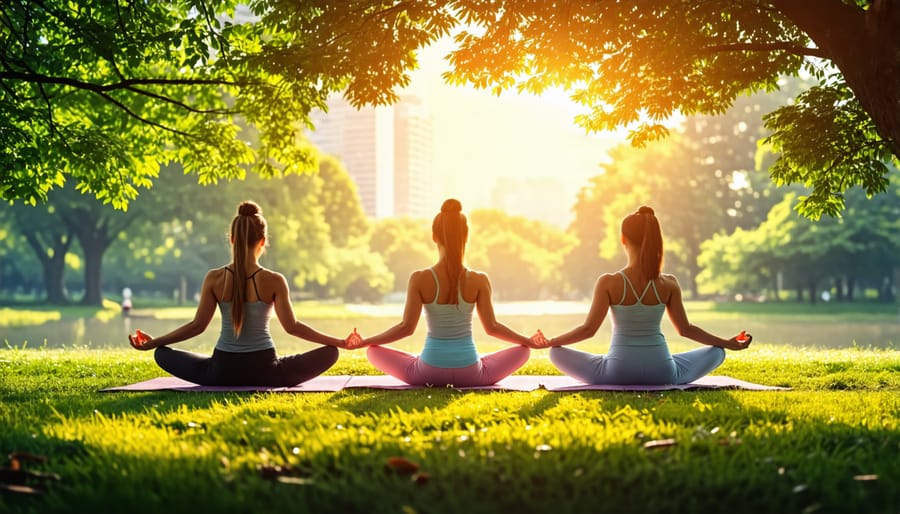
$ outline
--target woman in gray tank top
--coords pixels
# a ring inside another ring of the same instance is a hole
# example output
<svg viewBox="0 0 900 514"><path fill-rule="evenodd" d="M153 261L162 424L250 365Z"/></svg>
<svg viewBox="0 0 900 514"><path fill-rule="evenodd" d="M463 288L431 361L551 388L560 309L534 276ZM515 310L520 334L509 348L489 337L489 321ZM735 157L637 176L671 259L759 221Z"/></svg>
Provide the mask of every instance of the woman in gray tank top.
<svg viewBox="0 0 900 514"><path fill-rule="evenodd" d="M347 348L346 341L319 332L295 318L287 282L283 275L260 266L258 261L266 246L267 226L259 205L246 200L240 205L231 225L232 261L229 265L208 271L201 287L200 301L193 320L165 335L154 337L139 330L129 337L130 345L139 350L155 350L155 359L159 366L174 376L202 385L258 386L293 386L317 376L332 366L338 358L338 348ZM286 331L290 334L325 346L305 353L278 357L269 330L269 322L273 311ZM211 356L173 349L169 345L194 337L205 331L217 308L221 313L222 323L219 338Z"/></svg>
<svg viewBox="0 0 900 514"><path fill-rule="evenodd" d="M601 275L595 286L592 304L584 323L566 333L541 342L552 347L549 358L564 373L586 383L595 384L644 385L685 384L704 376L723 363L726 350L744 350L753 338L744 332L729 339L720 338L689 322L684 308L680 286L674 276L661 273L663 257L663 241L658 220L650 207L644 206L623 220L621 233L623 245L628 258L627 266L618 273ZM597 355L563 347L592 337L601 325L608 311L612 313L613 333L609 352L605 355ZM664 312L668 312L670 320L680 335L706 345L706 347L671 355L659 326Z"/></svg>

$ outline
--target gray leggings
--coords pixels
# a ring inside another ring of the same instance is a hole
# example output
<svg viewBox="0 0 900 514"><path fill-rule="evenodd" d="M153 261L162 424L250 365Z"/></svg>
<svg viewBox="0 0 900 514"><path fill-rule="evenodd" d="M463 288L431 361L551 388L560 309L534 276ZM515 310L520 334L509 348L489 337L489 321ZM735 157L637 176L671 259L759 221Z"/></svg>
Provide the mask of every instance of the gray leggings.
<svg viewBox="0 0 900 514"><path fill-rule="evenodd" d="M337 361L339 353L336 347L326 346L301 354L277 357L274 349L240 353L214 350L212 356L203 355L163 346L155 349L155 360L160 367L174 376L200 385L219 386L256 386L289 387L306 381L319 375L329 368Z"/></svg>
<svg viewBox="0 0 900 514"><path fill-rule="evenodd" d="M612 347L607 355L598 355L580 351L565 347L554 347L550 349L550 358L554 365L564 373L587 384L637 385L657 385L686 384L706 375L723 363L725 358L725 350L719 347L707 346L691 351L670 355L666 346L626 346Z"/></svg>

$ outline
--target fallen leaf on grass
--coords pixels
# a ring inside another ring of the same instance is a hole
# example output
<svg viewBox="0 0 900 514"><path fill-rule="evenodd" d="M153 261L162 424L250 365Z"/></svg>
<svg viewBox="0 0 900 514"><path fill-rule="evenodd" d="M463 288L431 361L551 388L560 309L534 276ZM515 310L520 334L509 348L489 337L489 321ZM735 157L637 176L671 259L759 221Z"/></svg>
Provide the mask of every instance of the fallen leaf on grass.
<svg viewBox="0 0 900 514"><path fill-rule="evenodd" d="M20 494L24 494L37 495L42 493L42 491L33 487L0 483L0 491L13 493Z"/></svg>
<svg viewBox="0 0 900 514"><path fill-rule="evenodd" d="M419 465L412 461L403 457L398 457L396 456L387 458L387 467L400 474L412 474L419 470Z"/></svg>
<svg viewBox="0 0 900 514"><path fill-rule="evenodd" d="M17 451L9 454L9 466L0 468L0 491L6 493L34 495L44 493L42 488L28 484L40 483L41 484L51 481L57 481L61 478L58 475L51 473L34 472L23 469L22 461L39 462L46 462L48 458L26 452Z"/></svg>
<svg viewBox="0 0 900 514"><path fill-rule="evenodd" d="M292 476L279 476L275 479L280 483L295 485L310 485L314 483L314 479Z"/></svg>
<svg viewBox="0 0 900 514"><path fill-rule="evenodd" d="M642 446L645 449L653 449L664 448L674 446L678 443L674 438L667 438L669 439L653 440L645 442Z"/></svg>
<svg viewBox="0 0 900 514"><path fill-rule="evenodd" d="M879 475L875 474L867 474L863 475L855 475L852 480L859 481L875 481L879 479Z"/></svg>

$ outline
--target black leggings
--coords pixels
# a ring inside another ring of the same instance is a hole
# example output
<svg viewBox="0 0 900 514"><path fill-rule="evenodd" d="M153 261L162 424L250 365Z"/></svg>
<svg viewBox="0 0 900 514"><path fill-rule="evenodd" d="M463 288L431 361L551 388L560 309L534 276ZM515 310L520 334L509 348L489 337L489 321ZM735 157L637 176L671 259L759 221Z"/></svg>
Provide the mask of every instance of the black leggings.
<svg viewBox="0 0 900 514"><path fill-rule="evenodd" d="M263 350L243 353L214 350L212 356L207 356L163 346L155 349L155 360L162 369L177 377L200 385L217 386L262 386L287 387L299 384L319 375L329 368L337 361L339 353L336 347L326 346L301 354L277 357L274 349Z"/></svg>

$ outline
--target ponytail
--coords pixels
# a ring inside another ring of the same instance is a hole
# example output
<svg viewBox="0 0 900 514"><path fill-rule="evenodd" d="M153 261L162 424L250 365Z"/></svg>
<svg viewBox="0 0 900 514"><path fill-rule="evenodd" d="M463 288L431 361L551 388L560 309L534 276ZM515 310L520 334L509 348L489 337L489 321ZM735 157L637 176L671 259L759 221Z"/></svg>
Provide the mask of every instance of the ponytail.
<svg viewBox="0 0 900 514"><path fill-rule="evenodd" d="M434 239L445 248L449 279L449 290L450 296L449 303L458 304L459 283L462 275L463 267L463 261L468 232L467 220L462 211L461 203L455 199L448 199L443 204L440 212L434 219L432 227Z"/></svg>
<svg viewBox="0 0 900 514"><path fill-rule="evenodd" d="M258 244L260 240L266 237L266 222L262 215L261 208L255 203L251 201L244 201L239 206L237 215L233 219L231 225L232 255L234 280L231 307L232 324L234 329L235 337L239 337L244 317L244 306L247 296L247 281L246 266L248 250Z"/></svg>
<svg viewBox="0 0 900 514"><path fill-rule="evenodd" d="M652 208L643 205L634 213L626 217L622 223L622 235L634 245L639 245L639 268L644 278L648 280L654 280L660 276L663 262L663 241L659 222Z"/></svg>

